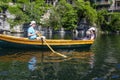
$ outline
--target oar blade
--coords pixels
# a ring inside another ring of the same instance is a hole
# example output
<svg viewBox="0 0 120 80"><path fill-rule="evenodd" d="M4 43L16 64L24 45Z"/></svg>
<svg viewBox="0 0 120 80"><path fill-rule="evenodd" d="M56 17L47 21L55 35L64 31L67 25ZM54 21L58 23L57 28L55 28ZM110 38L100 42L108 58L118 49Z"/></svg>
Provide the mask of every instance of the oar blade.
<svg viewBox="0 0 120 80"><path fill-rule="evenodd" d="M67 58L67 56L57 52L54 52L57 54L65 58Z"/></svg>

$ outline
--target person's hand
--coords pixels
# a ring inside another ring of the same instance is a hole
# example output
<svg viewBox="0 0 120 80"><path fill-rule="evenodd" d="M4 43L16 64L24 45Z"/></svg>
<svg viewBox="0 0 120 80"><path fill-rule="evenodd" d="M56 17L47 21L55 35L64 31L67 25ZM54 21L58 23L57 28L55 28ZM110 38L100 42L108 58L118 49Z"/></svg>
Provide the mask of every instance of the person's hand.
<svg viewBox="0 0 120 80"><path fill-rule="evenodd" d="M40 32L38 31L36 31L36 33L38 36L42 36Z"/></svg>
<svg viewBox="0 0 120 80"><path fill-rule="evenodd" d="M37 34L39 34L39 31L34 32Z"/></svg>

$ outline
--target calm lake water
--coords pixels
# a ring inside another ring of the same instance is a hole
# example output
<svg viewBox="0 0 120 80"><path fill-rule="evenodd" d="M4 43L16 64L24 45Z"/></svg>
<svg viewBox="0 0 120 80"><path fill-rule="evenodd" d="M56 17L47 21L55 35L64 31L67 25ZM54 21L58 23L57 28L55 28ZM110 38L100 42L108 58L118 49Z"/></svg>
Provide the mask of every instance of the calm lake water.
<svg viewBox="0 0 120 80"><path fill-rule="evenodd" d="M94 44L92 45L90 50L87 50L79 51L79 49L69 50L57 50L57 52L59 52L68 56L69 57L65 59L59 56L54 54L53 55L51 51L30 50L22 50L16 49L18 50L8 49L4 49L0 48L0 80L120 80L120 35L116 35L113 34L109 35L99 35L96 40ZM34 68L36 69L33 71L29 68L30 64L28 64L28 63L32 57L35 57L37 62L36 63ZM71 37L67 36L67 39Z"/></svg>

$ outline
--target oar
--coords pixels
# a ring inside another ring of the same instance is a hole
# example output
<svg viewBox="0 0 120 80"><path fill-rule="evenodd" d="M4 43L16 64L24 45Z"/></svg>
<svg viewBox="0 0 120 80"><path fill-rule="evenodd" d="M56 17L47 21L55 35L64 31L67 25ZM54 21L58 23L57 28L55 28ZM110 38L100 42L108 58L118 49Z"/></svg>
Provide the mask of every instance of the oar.
<svg viewBox="0 0 120 80"><path fill-rule="evenodd" d="M66 58L68 57L64 55L53 50L53 48L45 41L47 40L43 40L52 52L61 56L65 58Z"/></svg>
<svg viewBox="0 0 120 80"><path fill-rule="evenodd" d="M52 52L65 58L66 58L68 57L64 55L60 53L59 53L54 50L53 49L46 41L46 40L43 39L43 41L49 48ZM39 38L41 35L42 34L38 34Z"/></svg>

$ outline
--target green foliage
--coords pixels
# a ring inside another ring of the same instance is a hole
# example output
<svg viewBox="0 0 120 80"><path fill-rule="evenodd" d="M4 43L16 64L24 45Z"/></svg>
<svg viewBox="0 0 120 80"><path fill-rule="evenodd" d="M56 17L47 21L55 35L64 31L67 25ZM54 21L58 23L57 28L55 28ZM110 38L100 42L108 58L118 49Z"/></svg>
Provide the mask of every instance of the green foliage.
<svg viewBox="0 0 120 80"><path fill-rule="evenodd" d="M110 0L110 4L113 4L113 0Z"/></svg>
<svg viewBox="0 0 120 80"><path fill-rule="evenodd" d="M8 9L10 13L14 14L18 14L16 13L20 12L20 9L17 7L9 7Z"/></svg>
<svg viewBox="0 0 120 80"><path fill-rule="evenodd" d="M30 1L28 0L17 0L17 3L28 3Z"/></svg>
<svg viewBox="0 0 120 80"><path fill-rule="evenodd" d="M51 10L51 12L49 20L49 25L52 27L54 27L52 28L56 30L62 26L61 23L61 18L59 12L58 13L55 7L54 6Z"/></svg>
<svg viewBox="0 0 120 80"><path fill-rule="evenodd" d="M106 9L103 9L97 12L98 17L97 15L98 19L97 17L97 23L100 27L100 25L105 23L106 22L105 17L107 14L108 16L108 13Z"/></svg>
<svg viewBox="0 0 120 80"><path fill-rule="evenodd" d="M96 10L91 7L89 2L87 2L86 1L84 10L85 12L84 13L85 17L89 22L90 24L94 24L96 22L97 18L97 14Z"/></svg>
<svg viewBox="0 0 120 80"><path fill-rule="evenodd" d="M67 30L69 30L73 29L77 26L76 22L77 24L77 16L76 11L71 4L67 3L65 0L61 0L57 5L57 6L54 7L54 5L52 9L51 7L51 13L49 21L50 26L54 27L54 29L58 29L62 27L63 27Z"/></svg>
<svg viewBox="0 0 120 80"><path fill-rule="evenodd" d="M111 18L107 10L105 9L101 9L103 10L99 10L98 13L97 25L99 26L102 31L110 31L111 30L110 25L110 20Z"/></svg>
<svg viewBox="0 0 120 80"><path fill-rule="evenodd" d="M2 12L2 8L0 6L0 14Z"/></svg>
<svg viewBox="0 0 120 80"><path fill-rule="evenodd" d="M15 19L11 20L13 19L8 19L9 24L10 22L11 27L15 26L16 25L22 24L29 21L30 20L26 20L29 19L27 15L26 15L21 11L19 7L16 7L12 6L14 7L9 7L9 9L7 10L11 11L9 12L15 15Z"/></svg>
<svg viewBox="0 0 120 80"><path fill-rule="evenodd" d="M107 31L111 32L120 31L120 25L119 27L120 23L120 13L114 13L116 12L112 13L110 13L106 10L104 9L99 11L98 12L98 18L97 23L103 31Z"/></svg>
<svg viewBox="0 0 120 80"><path fill-rule="evenodd" d="M49 6L46 6L44 0L36 0L30 3L30 1L28 0L17 0L16 3L17 4L10 5L8 9L11 14L15 15L15 19L11 20L12 19L8 19L8 20L12 27L13 26L20 24L28 23L32 20L34 20L38 23L40 23L40 19L42 14L44 14L46 9L48 8L45 8Z"/></svg>
<svg viewBox="0 0 120 80"><path fill-rule="evenodd" d="M114 14L110 14L111 18L111 19L109 24L111 32L112 31L120 31L120 13L112 13Z"/></svg>
<svg viewBox="0 0 120 80"><path fill-rule="evenodd" d="M5 3L11 2L11 0L0 0Z"/></svg>
<svg viewBox="0 0 120 80"><path fill-rule="evenodd" d="M92 25L95 23L96 23L97 18L97 14L96 10L92 8L89 2L85 2L82 0L77 0L75 3L75 7L77 10L77 12L79 19L80 22L82 18L86 18L88 23Z"/></svg>
<svg viewBox="0 0 120 80"><path fill-rule="evenodd" d="M59 13L60 14L62 27L63 27L68 30L73 29L76 27L77 27L77 19L78 21L77 17L77 13L75 12L77 12L73 7L72 5L68 3L64 0L61 0L57 7L57 10Z"/></svg>
<svg viewBox="0 0 120 80"><path fill-rule="evenodd" d="M0 2L0 4L1 12L5 12L7 10L8 6L8 4L6 3Z"/></svg>

